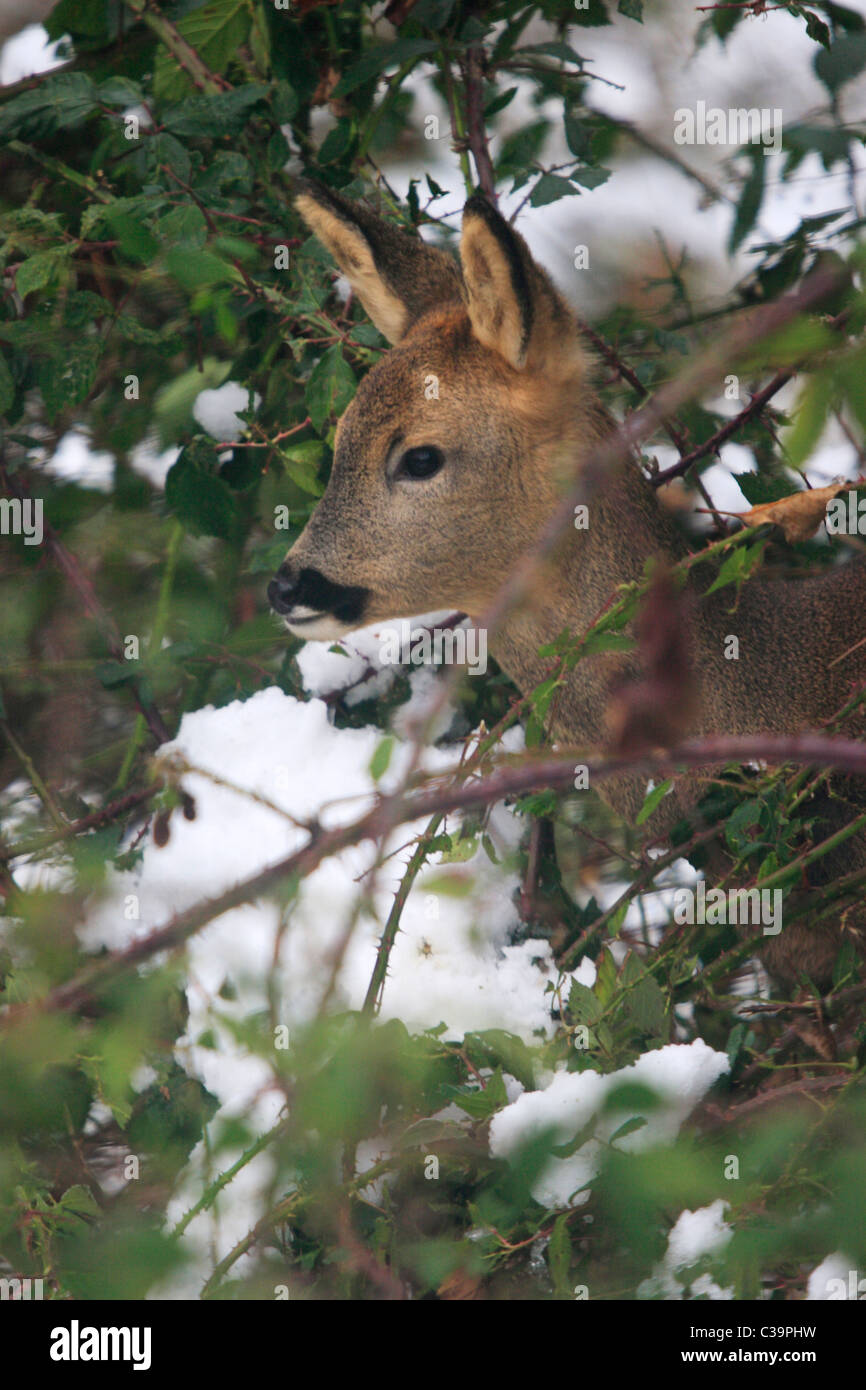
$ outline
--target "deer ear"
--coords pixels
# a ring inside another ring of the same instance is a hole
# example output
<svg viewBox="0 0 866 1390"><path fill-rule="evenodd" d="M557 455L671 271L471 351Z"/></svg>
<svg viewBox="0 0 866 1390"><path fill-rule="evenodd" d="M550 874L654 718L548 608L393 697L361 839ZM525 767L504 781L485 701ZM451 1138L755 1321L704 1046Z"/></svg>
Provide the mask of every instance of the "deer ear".
<svg viewBox="0 0 866 1390"><path fill-rule="evenodd" d="M400 341L417 319L430 309L461 299L459 267L452 257L386 222L361 203L353 202L325 186L306 181L298 181L297 207L308 226L330 252L376 326L392 344Z"/></svg>
<svg viewBox="0 0 866 1390"><path fill-rule="evenodd" d="M524 240L481 194L475 194L465 204L460 250L467 307L474 334L487 347L495 351L514 368L552 372L557 375L581 362L575 319L544 272L535 263Z"/></svg>

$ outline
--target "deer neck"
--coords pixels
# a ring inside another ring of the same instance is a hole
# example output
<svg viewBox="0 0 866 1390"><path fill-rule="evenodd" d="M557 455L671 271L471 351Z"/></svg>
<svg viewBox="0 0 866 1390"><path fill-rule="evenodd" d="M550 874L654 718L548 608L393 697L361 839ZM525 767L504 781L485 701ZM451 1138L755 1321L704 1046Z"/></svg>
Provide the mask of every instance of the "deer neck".
<svg viewBox="0 0 866 1390"><path fill-rule="evenodd" d="M492 640L492 652L499 664L523 691L531 689L549 674L554 662L537 654L540 647L555 640L565 630L577 636L586 631L610 603L619 584L640 579L649 557L665 557L673 562L686 552L685 542L671 518L662 510L654 490L633 463L625 464L590 503L587 529L571 529L541 574L527 603L506 616ZM561 731L572 737L598 737L611 671L611 660L598 658L580 662L568 678L564 708L567 727Z"/></svg>

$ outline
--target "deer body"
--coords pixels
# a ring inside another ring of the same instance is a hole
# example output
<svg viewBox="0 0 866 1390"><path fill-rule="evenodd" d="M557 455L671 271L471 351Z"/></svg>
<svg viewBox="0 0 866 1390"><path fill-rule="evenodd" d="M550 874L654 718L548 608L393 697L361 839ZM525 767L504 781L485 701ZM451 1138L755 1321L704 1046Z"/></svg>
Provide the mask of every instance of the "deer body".
<svg viewBox="0 0 866 1390"><path fill-rule="evenodd" d="M393 227L367 209L321 187L306 186L297 201L302 215L333 256L392 348L365 377L338 427L332 475L324 496L269 587L271 603L297 635L330 641L363 624L450 607L480 619L525 548L535 539L588 454L612 426L592 387L573 316L516 232L481 198L472 198L465 209L460 262ZM754 580L744 585L734 614L730 588L708 596L709 576L692 571L691 655L697 699L681 733L790 733L819 726L837 714L866 675L866 648L848 651L859 640L866 610L866 565L851 562L807 581ZM493 637L492 653L520 688L528 691L549 673L550 661L537 652L565 630L579 635L592 625L620 583L640 579L650 556L676 561L686 553L685 539L636 465L618 471L591 504L589 526L564 536L524 603L506 615ZM636 654L584 657L570 673L555 705L551 733L572 745L602 743L612 678L640 673ZM814 931L796 921L764 949L770 970L790 981L803 969L827 984L845 927L862 944L866 915L851 913ZM865 793L841 779L814 801L822 838L866 808ZM866 837L856 837L818 863L816 882L866 866ZM606 799L629 820L645 800L646 778L626 775L602 787ZM663 834L701 791L685 778L657 810L653 823ZM726 659L726 637L739 635L739 660Z"/></svg>

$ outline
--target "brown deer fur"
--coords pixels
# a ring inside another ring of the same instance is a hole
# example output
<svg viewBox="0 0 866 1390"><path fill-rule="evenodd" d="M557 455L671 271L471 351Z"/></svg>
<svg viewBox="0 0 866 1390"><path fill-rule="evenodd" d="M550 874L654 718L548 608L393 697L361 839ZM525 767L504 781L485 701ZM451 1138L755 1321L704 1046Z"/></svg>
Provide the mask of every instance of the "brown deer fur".
<svg viewBox="0 0 866 1390"><path fill-rule="evenodd" d="M304 184L296 205L393 347L363 379L337 430L333 470L326 492L280 571L276 606L299 636L333 640L354 626L448 607L479 618L552 512L580 462L612 425L592 386L573 315L520 237L480 196L466 203L460 263L330 190ZM836 714L866 676L866 646L843 656L863 635L866 568L851 561L815 578L795 581L754 579L744 586L733 614L731 589L706 597L713 571L702 565L693 579L691 650L699 707L683 732L786 733L820 726ZM679 558L687 548L682 534L635 465L618 472L591 505L588 529L570 531L539 578L530 599L505 619L492 644L498 662L523 690L531 689L550 669L537 650L565 630L580 634L592 623L619 583L640 578L649 556ZM795 921L767 940L763 955L770 970L789 983L802 971L826 987L845 932L863 949L866 914L857 907L814 923ZM576 746L602 743L612 676L638 670L636 657L595 656L578 662L557 705L552 734ZM839 777L809 807L816 842L866 808L866 791ZM810 882L821 883L866 866L866 837L857 836L811 867ZM408 449L436 445L446 460L436 475L419 481L398 475L399 460ZM600 790L624 817L633 819L645 796L646 778L626 776ZM700 788L683 778L652 821L666 830L694 799ZM335 615L331 594L352 594L351 620ZM739 635L739 660L725 659L725 637ZM861 733L862 718L844 731ZM439 395L427 389L435 376Z"/></svg>

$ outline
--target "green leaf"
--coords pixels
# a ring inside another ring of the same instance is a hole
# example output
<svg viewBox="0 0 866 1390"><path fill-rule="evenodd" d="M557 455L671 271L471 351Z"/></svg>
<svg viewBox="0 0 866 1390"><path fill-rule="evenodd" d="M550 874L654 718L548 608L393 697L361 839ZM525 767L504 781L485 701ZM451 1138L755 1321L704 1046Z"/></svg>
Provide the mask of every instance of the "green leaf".
<svg viewBox="0 0 866 1390"><path fill-rule="evenodd" d="M72 246L61 246L37 253L27 259L18 267L15 278L15 286L22 299L35 290L55 287L61 280L67 268L73 250Z"/></svg>
<svg viewBox="0 0 866 1390"><path fill-rule="evenodd" d="M574 183L591 190L606 183L610 177L612 170L605 168L598 168L582 167L573 171L569 177Z"/></svg>
<svg viewBox="0 0 866 1390"><path fill-rule="evenodd" d="M332 416L339 416L352 400L357 384L352 368L344 359L340 344L336 344L325 352L312 371L305 391L305 403L314 429L320 434Z"/></svg>
<svg viewBox="0 0 866 1390"><path fill-rule="evenodd" d="M355 133L355 125L351 119L340 119L335 126L328 132L319 149L318 154L319 162L324 165L341 159L351 149Z"/></svg>
<svg viewBox="0 0 866 1390"><path fill-rule="evenodd" d="M45 79L36 88L24 92L4 105L0 113L0 137L18 136L33 139L76 128L97 109L98 101L96 87L86 74L72 72Z"/></svg>
<svg viewBox="0 0 866 1390"><path fill-rule="evenodd" d="M309 440L281 448L280 455L283 460L287 475L301 490L315 497L321 496L323 488L318 475L323 455L323 444L317 440Z"/></svg>
<svg viewBox="0 0 866 1390"><path fill-rule="evenodd" d="M332 92L332 97L345 96L392 66L400 66L413 57L422 57L435 51L438 46L435 41L424 39L401 39L389 44L383 44L367 51L346 70Z"/></svg>
<svg viewBox="0 0 866 1390"><path fill-rule="evenodd" d="M611 1136L608 1142L612 1145L618 1140L625 1138L630 1134L638 1131L644 1128L648 1122L645 1116L631 1116L622 1124L621 1124Z"/></svg>
<svg viewBox="0 0 866 1390"><path fill-rule="evenodd" d="M672 784L672 779L666 779L648 793L641 808L636 817L636 824L641 825L645 823L667 793Z"/></svg>
<svg viewBox="0 0 866 1390"><path fill-rule="evenodd" d="M730 584L738 581L742 575L744 556L742 547L737 547L724 560L714 581L705 593L710 594Z"/></svg>
<svg viewBox="0 0 866 1390"><path fill-rule="evenodd" d="M563 114L564 132L568 148L575 157L583 159L588 157L592 140L592 130L586 121L569 109L565 109Z"/></svg>
<svg viewBox="0 0 866 1390"><path fill-rule="evenodd" d="M486 104L484 110L484 117L485 121L489 121L493 116L506 108L511 102L519 90L516 86L507 89ZM429 176L427 176L428 185L432 184ZM431 185L431 193L433 189Z"/></svg>
<svg viewBox="0 0 866 1390"><path fill-rule="evenodd" d="M499 1065L504 1071L519 1080L528 1091L534 1089L535 1083L532 1053L521 1038L503 1029L487 1029L481 1032L467 1034L464 1040L464 1047L473 1062L477 1065Z"/></svg>
<svg viewBox="0 0 866 1390"><path fill-rule="evenodd" d="M161 217L155 225L154 231L159 240L168 245L182 246L196 251L201 250L207 239L207 222L201 210L194 204L188 203L174 208Z"/></svg>
<svg viewBox="0 0 866 1390"><path fill-rule="evenodd" d="M70 33L93 38L106 35L106 7L105 0L60 0L42 22L50 39L57 40Z"/></svg>
<svg viewBox="0 0 866 1390"><path fill-rule="evenodd" d="M741 1021L734 1025L729 1035L725 1050L729 1060L730 1068L734 1067L747 1035L748 1030L746 1024Z"/></svg>
<svg viewBox="0 0 866 1390"><path fill-rule="evenodd" d="M419 0L412 11L412 19L428 28L438 32L448 23L454 8L455 0Z"/></svg>
<svg viewBox="0 0 866 1390"><path fill-rule="evenodd" d="M531 193L530 202L533 207L544 206L567 196L574 196L575 190L568 179L552 174L544 174L538 179Z"/></svg>
<svg viewBox="0 0 866 1390"><path fill-rule="evenodd" d="M786 478L772 477L757 472L746 472L732 476L751 507L766 502L778 500L791 494L791 484Z"/></svg>
<svg viewBox="0 0 866 1390"><path fill-rule="evenodd" d="M516 51L515 56L521 56L525 54L537 54L554 58L567 63L574 63L581 67L585 60L576 52L572 46L563 41L552 40L526 46Z"/></svg>
<svg viewBox="0 0 866 1390"><path fill-rule="evenodd" d="M242 283L242 276L238 270L210 252L194 250L176 246L169 249L165 257L165 264L168 271L181 286L190 292L209 286L222 283Z"/></svg>
<svg viewBox="0 0 866 1390"><path fill-rule="evenodd" d="M856 32L845 34L837 38L828 51L823 49L815 54L814 65L817 76L834 95L841 87L859 74L866 66L866 33Z"/></svg>
<svg viewBox="0 0 866 1390"><path fill-rule="evenodd" d="M130 259L145 264L151 263L159 249L159 243L142 221L123 210L108 207L104 211L103 218L119 242L121 252Z"/></svg>
<svg viewBox="0 0 866 1390"><path fill-rule="evenodd" d="M100 1213L100 1208L94 1199L89 1189L83 1185L74 1185L65 1191L57 1204L62 1211L81 1217L97 1217Z"/></svg>
<svg viewBox="0 0 866 1390"><path fill-rule="evenodd" d="M62 355L57 354L40 363L37 372L37 381L48 413L52 420L63 410L71 406L80 404L88 395L92 387L103 348L102 340L90 339L66 343Z"/></svg>
<svg viewBox="0 0 866 1390"><path fill-rule="evenodd" d="M823 432L830 412L838 401L838 388L830 372L820 372L807 378L795 410L795 424L785 440L785 451L788 463L794 468L800 468L811 455Z"/></svg>
<svg viewBox="0 0 866 1390"><path fill-rule="evenodd" d="M629 1016L641 1033L653 1037L663 1036L666 1024L666 1002L664 994L656 980L651 975L645 975L626 997Z"/></svg>
<svg viewBox="0 0 866 1390"><path fill-rule="evenodd" d="M741 854L749 845L754 838L745 832L760 823L762 809L761 804L758 800L750 800L737 806L727 820L725 827L725 837L729 847L737 854Z"/></svg>
<svg viewBox="0 0 866 1390"><path fill-rule="evenodd" d="M5 357L0 354L0 416L5 415L14 401L15 393L14 381Z"/></svg>
<svg viewBox="0 0 866 1390"><path fill-rule="evenodd" d="M105 105L124 108L133 106L142 102L144 94L140 84L123 75L115 75L102 82L99 86L98 93L100 102Z"/></svg>
<svg viewBox="0 0 866 1390"><path fill-rule="evenodd" d="M501 1069L497 1069L487 1081L484 1090L472 1092L458 1091L449 1087L445 1088L450 1092L455 1103L475 1120L484 1120L490 1117L508 1104L507 1094Z"/></svg>
<svg viewBox="0 0 866 1390"><path fill-rule="evenodd" d="M852 142L852 133L844 128L798 124L784 131L784 145L786 149L802 152L815 151L820 157L827 170L835 163L847 160L850 146Z"/></svg>
<svg viewBox="0 0 866 1390"><path fill-rule="evenodd" d="M754 226L757 219L763 197L766 161L762 152L752 157L752 168L742 188L729 240L729 254L733 254Z"/></svg>
<svg viewBox="0 0 866 1390"><path fill-rule="evenodd" d="M373 780L378 783L389 767L395 743L394 736L388 735L381 740L374 751L369 767L370 774Z"/></svg>
<svg viewBox="0 0 866 1390"><path fill-rule="evenodd" d="M176 21L176 28L213 73L222 75L248 36L251 23L249 0L211 0L213 2ZM154 73L154 89L158 98L168 101L178 101L193 87L192 80L166 48L159 46Z"/></svg>
<svg viewBox="0 0 866 1390"><path fill-rule="evenodd" d="M215 138L238 135L246 124L253 109L266 101L270 95L267 85L251 83L225 92L192 95L163 113L162 124L176 135L210 138Z"/></svg>
<svg viewBox="0 0 866 1390"><path fill-rule="evenodd" d="M808 10L805 13L807 35L815 41L821 44L824 48L830 50L830 27L813 12Z"/></svg>
<svg viewBox="0 0 866 1390"><path fill-rule="evenodd" d="M601 1017L603 1010L601 1003L592 989L573 979L570 988L568 1003L568 1010L577 1025L591 1026Z"/></svg>
<svg viewBox="0 0 866 1390"><path fill-rule="evenodd" d="M166 505L191 532L232 540L237 535L238 521L235 496L226 482L217 475L218 459L211 442L202 437L198 437L183 449L177 461L168 472L165 487Z"/></svg>
<svg viewBox="0 0 866 1390"><path fill-rule="evenodd" d="M580 650L581 657L607 651L629 651L634 649L634 639L626 634L605 631L590 634L582 644Z"/></svg>

